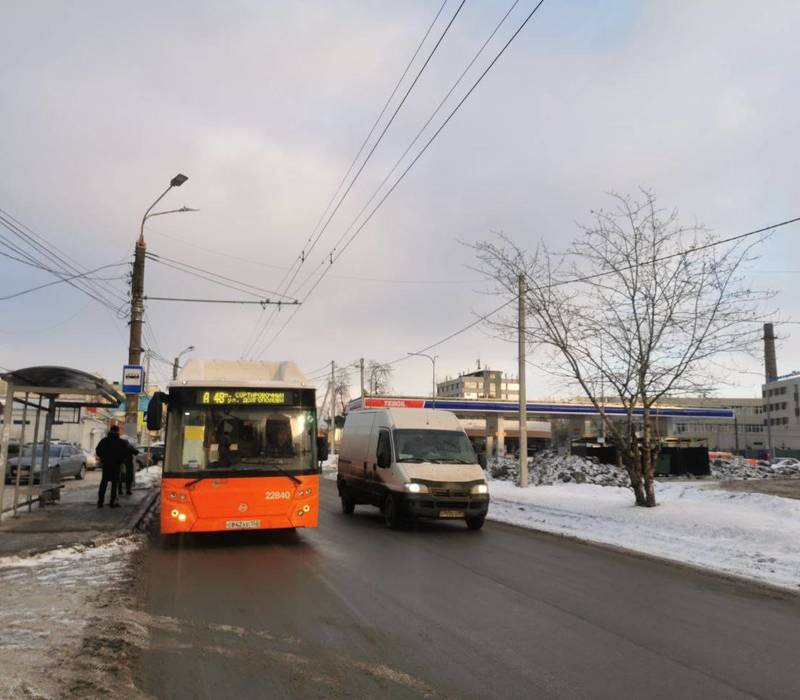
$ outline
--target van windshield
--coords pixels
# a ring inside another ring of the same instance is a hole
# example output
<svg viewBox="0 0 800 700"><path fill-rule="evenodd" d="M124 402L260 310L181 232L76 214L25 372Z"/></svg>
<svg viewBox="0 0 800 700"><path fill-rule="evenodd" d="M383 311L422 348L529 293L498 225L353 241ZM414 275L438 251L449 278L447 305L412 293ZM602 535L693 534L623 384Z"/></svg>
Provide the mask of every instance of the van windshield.
<svg viewBox="0 0 800 700"><path fill-rule="evenodd" d="M393 434L397 462L420 462L468 464L477 464L476 456L469 440L464 432L456 431L421 429L395 429Z"/></svg>

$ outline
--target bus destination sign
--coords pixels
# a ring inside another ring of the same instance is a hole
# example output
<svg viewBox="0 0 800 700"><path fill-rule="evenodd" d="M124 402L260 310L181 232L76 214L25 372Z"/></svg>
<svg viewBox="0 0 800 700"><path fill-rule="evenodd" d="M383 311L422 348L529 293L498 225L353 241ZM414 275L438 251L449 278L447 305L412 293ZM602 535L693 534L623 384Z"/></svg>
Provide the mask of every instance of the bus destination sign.
<svg viewBox="0 0 800 700"><path fill-rule="evenodd" d="M205 390L200 392L199 403L206 405L282 405L286 403L286 393L284 392L253 390L237 390L233 391L217 390Z"/></svg>

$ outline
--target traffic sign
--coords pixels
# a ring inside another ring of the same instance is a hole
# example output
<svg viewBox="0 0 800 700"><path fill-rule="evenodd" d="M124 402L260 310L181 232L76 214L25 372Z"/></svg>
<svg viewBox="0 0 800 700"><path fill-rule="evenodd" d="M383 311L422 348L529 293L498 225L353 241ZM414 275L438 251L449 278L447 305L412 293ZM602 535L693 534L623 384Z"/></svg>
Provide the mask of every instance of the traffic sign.
<svg viewBox="0 0 800 700"><path fill-rule="evenodd" d="M143 391L144 379L144 371L142 365L124 365L123 372L122 391L126 394L138 394Z"/></svg>

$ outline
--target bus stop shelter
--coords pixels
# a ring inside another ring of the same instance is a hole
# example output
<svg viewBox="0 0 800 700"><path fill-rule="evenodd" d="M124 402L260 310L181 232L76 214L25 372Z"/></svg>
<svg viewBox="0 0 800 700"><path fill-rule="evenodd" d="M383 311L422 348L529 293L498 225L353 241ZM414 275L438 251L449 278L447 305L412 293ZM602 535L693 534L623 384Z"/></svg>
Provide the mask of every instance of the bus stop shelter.
<svg viewBox="0 0 800 700"><path fill-rule="evenodd" d="M80 422L84 408L116 408L125 398L114 386L99 377L77 369L55 366L37 366L12 371L0 375L6 386L2 430L0 434L0 520L4 502L12 426L15 420L15 405L21 408L20 457L12 485L14 489L13 510L16 515L20 490L22 453L27 440L31 446L30 464L27 481L27 503L30 510L34 494L39 496L40 507L59 499L60 475L57 469L48 464L53 425ZM38 489L34 487L34 475L37 458L41 459ZM33 422L33 431L28 433L28 425Z"/></svg>

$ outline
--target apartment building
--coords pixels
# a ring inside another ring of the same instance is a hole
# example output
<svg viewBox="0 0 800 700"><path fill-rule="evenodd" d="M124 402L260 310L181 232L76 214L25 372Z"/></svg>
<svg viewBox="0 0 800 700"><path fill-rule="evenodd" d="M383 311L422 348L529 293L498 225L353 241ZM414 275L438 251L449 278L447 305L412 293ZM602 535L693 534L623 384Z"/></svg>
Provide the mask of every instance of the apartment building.
<svg viewBox="0 0 800 700"><path fill-rule="evenodd" d="M496 370L482 369L460 375L454 379L448 378L441 382L437 383L437 397L444 398L493 399L519 401L519 382L517 378L505 376L501 371Z"/></svg>

